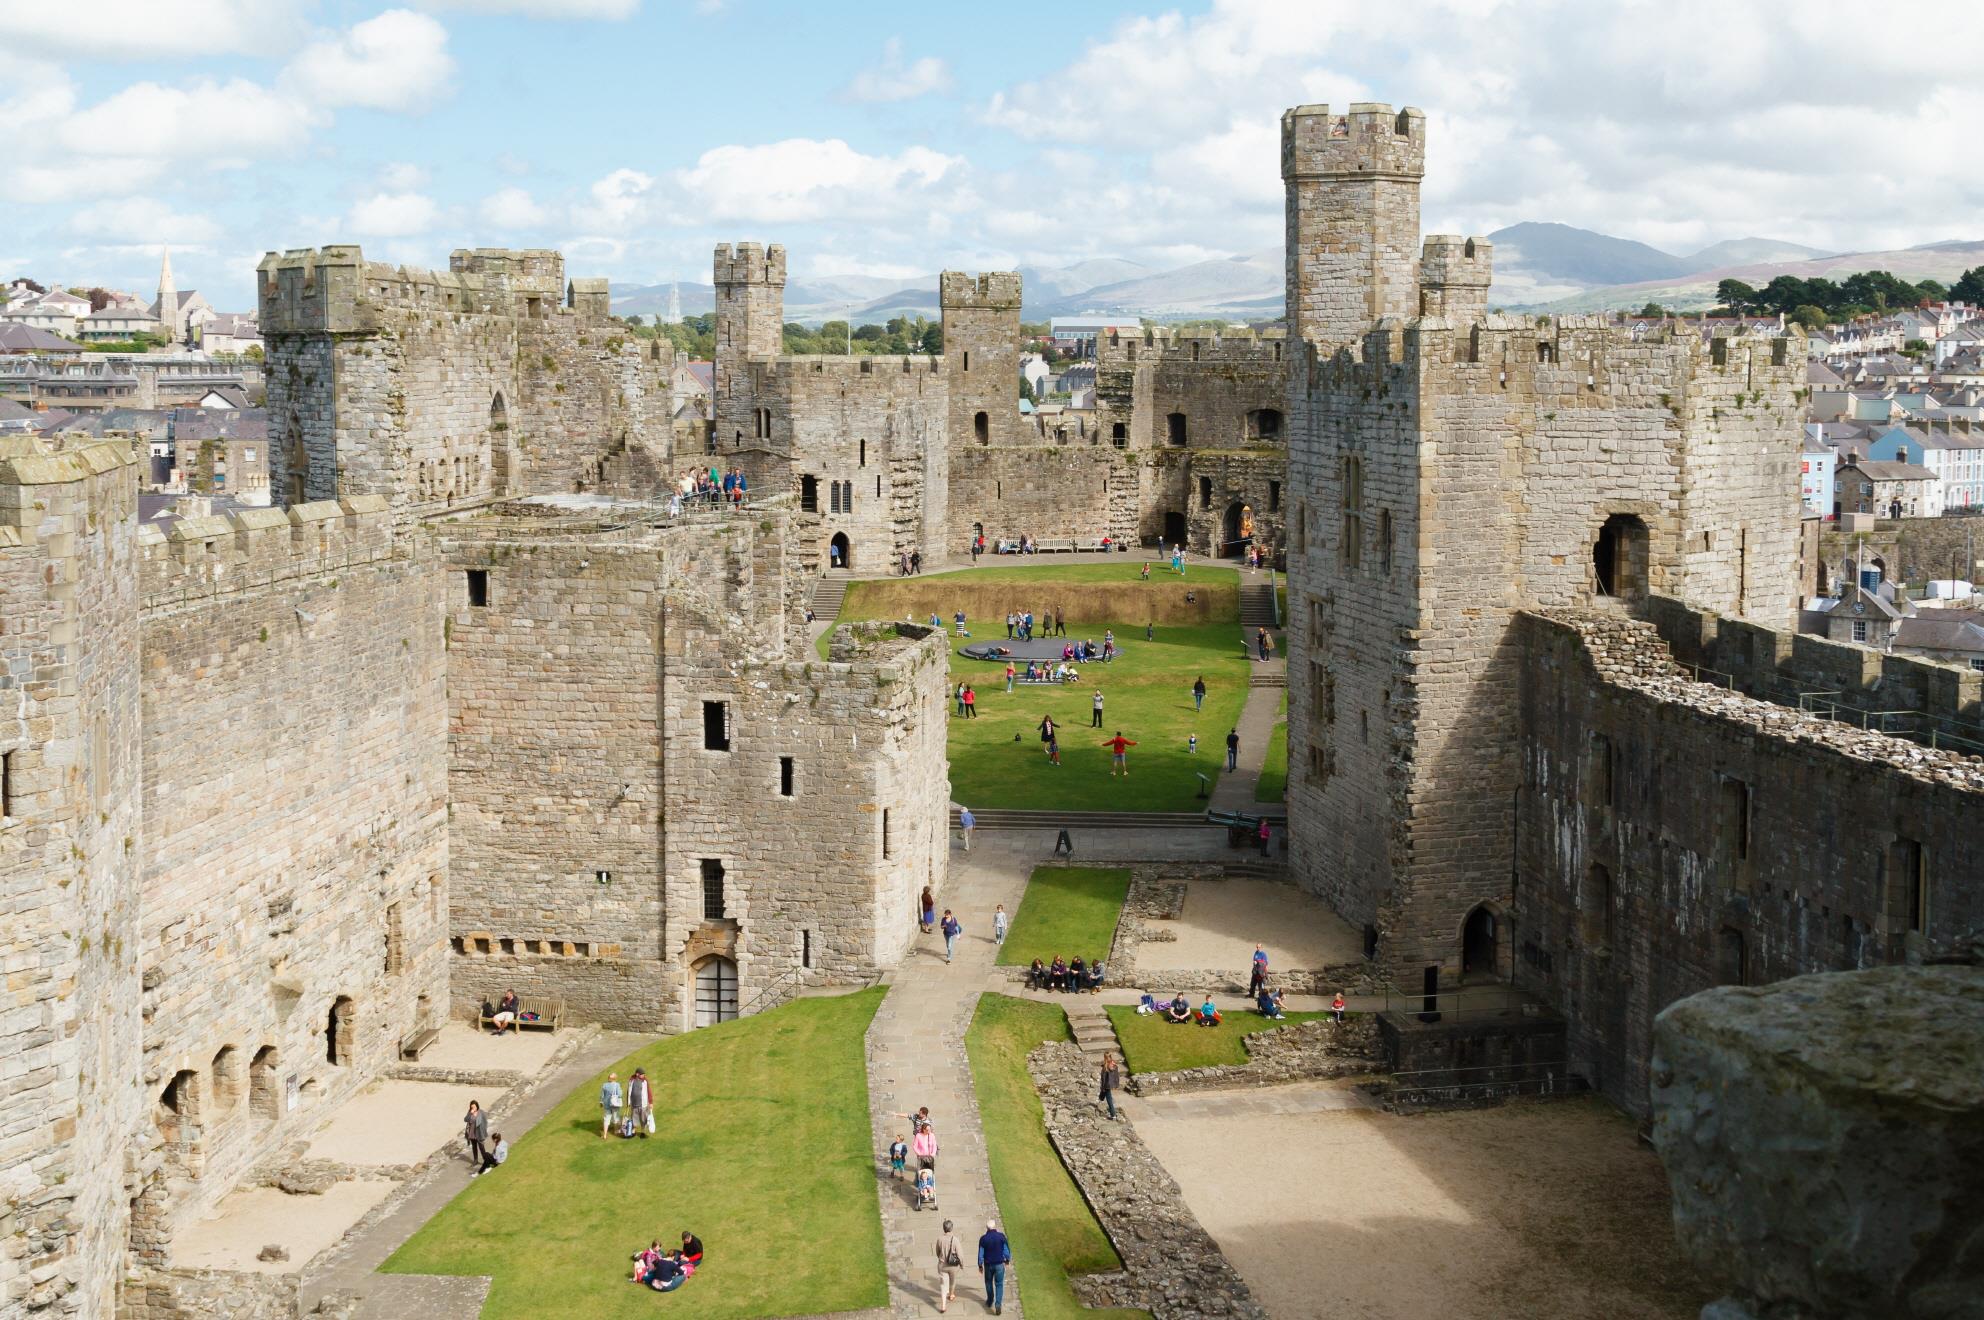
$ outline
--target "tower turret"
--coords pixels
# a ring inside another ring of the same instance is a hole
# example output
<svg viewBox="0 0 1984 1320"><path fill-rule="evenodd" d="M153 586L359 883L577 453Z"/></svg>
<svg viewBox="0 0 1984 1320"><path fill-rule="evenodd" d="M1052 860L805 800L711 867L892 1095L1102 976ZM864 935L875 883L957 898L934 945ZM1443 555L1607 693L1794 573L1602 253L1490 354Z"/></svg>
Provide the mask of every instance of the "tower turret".
<svg viewBox="0 0 1984 1320"><path fill-rule="evenodd" d="M1476 323L1486 314L1492 274L1492 244L1483 238L1433 234L1425 239L1420 265L1420 308L1422 315L1443 317L1457 328Z"/></svg>
<svg viewBox="0 0 1984 1320"><path fill-rule="evenodd" d="M1418 312L1419 183L1424 171L1425 125L1423 112L1409 106L1396 112L1383 103L1354 103L1345 114L1333 114L1327 105L1298 106L1285 112L1282 121L1282 169L1286 194L1287 314L1290 337L1336 344L1351 342L1375 320L1386 315L1411 316Z"/></svg>
<svg viewBox="0 0 1984 1320"><path fill-rule="evenodd" d="M776 357L782 349L783 291L786 278L786 253L782 245L763 246L747 243L717 245L714 256L715 334L713 389L719 405L732 392L735 374L744 359Z"/></svg>
<svg viewBox="0 0 1984 1320"><path fill-rule="evenodd" d="M953 447L1012 444L1019 425L1018 396L1018 354L1022 279L1017 272L998 272L976 275L947 271L940 275L940 299L945 357L949 375L950 437Z"/></svg>

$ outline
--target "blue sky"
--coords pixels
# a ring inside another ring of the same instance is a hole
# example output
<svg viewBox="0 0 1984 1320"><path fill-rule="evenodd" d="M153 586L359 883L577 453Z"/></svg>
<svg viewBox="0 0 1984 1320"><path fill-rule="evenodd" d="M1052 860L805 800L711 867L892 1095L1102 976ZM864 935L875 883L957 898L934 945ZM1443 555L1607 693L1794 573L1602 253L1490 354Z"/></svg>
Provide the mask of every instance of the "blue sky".
<svg viewBox="0 0 1984 1320"><path fill-rule="evenodd" d="M58 7L0 0L0 113L12 143L0 182L0 275L151 289L161 245L171 244L181 287L201 287L224 310L251 306L254 262L265 249L356 241L373 257L435 266L459 245L559 245L575 271L632 282L707 278L710 245L735 238L786 242L795 275L892 275L1122 257L1160 267L1274 246L1281 236L1274 119L1290 103L1368 99L1420 105L1430 116L1425 229L1481 233L1521 219L1561 220L1685 251L1725 238L1761 235L1843 250L1982 236L1984 173L1961 163L1984 106L1966 68L1939 73L1907 13L1823 3L1765 9L1692 0L1600 6L1472 0L1387 6L1328 3L1082 4L1054 10L985 5L789 4L763 0L323 0L95 0ZM1984 49L1984 6L1922 10L1939 50Z"/></svg>

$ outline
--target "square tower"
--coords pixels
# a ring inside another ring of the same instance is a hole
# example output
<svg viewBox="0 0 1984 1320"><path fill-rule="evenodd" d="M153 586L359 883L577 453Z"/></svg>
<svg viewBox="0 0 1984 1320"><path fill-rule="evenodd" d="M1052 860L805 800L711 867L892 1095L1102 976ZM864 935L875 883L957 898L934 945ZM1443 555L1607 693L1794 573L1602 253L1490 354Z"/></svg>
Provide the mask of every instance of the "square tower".
<svg viewBox="0 0 1984 1320"><path fill-rule="evenodd" d="M1345 114L1333 114L1327 105L1297 106L1282 117L1282 167L1286 196L1287 324L1292 344L1310 338L1332 344L1350 343L1380 316L1411 316L1418 312L1419 186L1423 173L1425 130L1424 113L1410 106L1395 112L1384 103L1354 103Z"/></svg>
<svg viewBox="0 0 1984 1320"><path fill-rule="evenodd" d="M1020 417L1018 405L1021 276L1016 272L999 272L976 275L947 271L940 276L940 299L945 355L950 377L950 436L952 449L1018 444Z"/></svg>
<svg viewBox="0 0 1984 1320"><path fill-rule="evenodd" d="M768 359L781 354L783 339L783 290L786 279L786 253L782 245L763 246L747 242L716 245L713 266L715 333L713 391L717 403L719 436L725 435L724 400L737 388L740 363L752 359Z"/></svg>

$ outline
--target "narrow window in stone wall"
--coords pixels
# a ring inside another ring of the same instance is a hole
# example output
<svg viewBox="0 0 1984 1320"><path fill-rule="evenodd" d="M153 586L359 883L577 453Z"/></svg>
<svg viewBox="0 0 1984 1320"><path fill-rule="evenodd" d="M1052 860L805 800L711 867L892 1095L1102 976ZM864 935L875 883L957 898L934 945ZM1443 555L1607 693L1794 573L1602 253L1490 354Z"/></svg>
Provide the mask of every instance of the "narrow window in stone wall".
<svg viewBox="0 0 1984 1320"><path fill-rule="evenodd" d="M792 756L780 757L780 796L791 797L796 796L795 787L795 761Z"/></svg>
<svg viewBox="0 0 1984 1320"><path fill-rule="evenodd" d="M277 1052L274 1046L264 1046L257 1050L249 1066L249 1105L251 1113L257 1118L272 1121L281 1115L281 1097L276 1078Z"/></svg>
<svg viewBox="0 0 1984 1320"><path fill-rule="evenodd" d="M1166 421L1168 442L1174 446L1184 446L1188 443L1186 414L1175 412L1167 415Z"/></svg>
<svg viewBox="0 0 1984 1320"><path fill-rule="evenodd" d="M866 463L866 440L863 438L858 441L858 466L865 467Z"/></svg>
<svg viewBox="0 0 1984 1320"><path fill-rule="evenodd" d="M727 702L719 701L706 701L702 703L703 709L703 745L706 750L730 751L730 737Z"/></svg>
<svg viewBox="0 0 1984 1320"><path fill-rule="evenodd" d="M878 474L875 479L875 497L880 498L882 494L882 478Z"/></svg>
<svg viewBox="0 0 1984 1320"><path fill-rule="evenodd" d="M465 571L468 603L471 607L482 608L489 604L489 575L487 569L470 569Z"/></svg>
<svg viewBox="0 0 1984 1320"><path fill-rule="evenodd" d="M703 896L703 915L706 920L719 920L725 917L725 869L720 859L701 859L700 867Z"/></svg>
<svg viewBox="0 0 1984 1320"><path fill-rule="evenodd" d="M883 859L892 858L892 843L890 813L889 809L884 808L881 814L881 845Z"/></svg>
<svg viewBox="0 0 1984 1320"><path fill-rule="evenodd" d="M1378 527L1378 548L1380 573L1390 575L1393 565L1393 522L1391 512L1387 509L1381 510Z"/></svg>
<svg viewBox="0 0 1984 1320"><path fill-rule="evenodd" d="M1299 501L1295 508L1296 550L1298 554L1306 554L1308 536L1306 503Z"/></svg>
<svg viewBox="0 0 1984 1320"><path fill-rule="evenodd" d="M971 357L969 349L962 352L962 371L969 372L971 368Z"/></svg>
<svg viewBox="0 0 1984 1320"><path fill-rule="evenodd" d="M982 445L989 445L989 418L986 412L980 411L975 414L973 423L975 438Z"/></svg>
<svg viewBox="0 0 1984 1320"><path fill-rule="evenodd" d="M107 718L104 714L98 714L93 721L91 765L91 791L94 802L100 809L108 799L108 781L110 773L110 749Z"/></svg>
<svg viewBox="0 0 1984 1320"><path fill-rule="evenodd" d="M14 813L14 751L0 753L0 819L11 817Z"/></svg>
<svg viewBox="0 0 1984 1320"><path fill-rule="evenodd" d="M388 905L386 911L384 945L384 970L388 973L397 973L403 970L405 957L402 917L402 905L398 902Z"/></svg>
<svg viewBox="0 0 1984 1320"><path fill-rule="evenodd" d="M1112 423L1111 432L1111 440L1114 447L1121 449L1127 447L1127 428L1125 423Z"/></svg>
<svg viewBox="0 0 1984 1320"><path fill-rule="evenodd" d="M802 937L801 962L802 968L810 969L813 965L812 954L812 932L808 929L802 929L801 933Z"/></svg>
<svg viewBox="0 0 1984 1320"><path fill-rule="evenodd" d="M800 508L806 512L817 512L818 503L817 496L817 478L811 475L802 475L800 479Z"/></svg>
<svg viewBox="0 0 1984 1320"><path fill-rule="evenodd" d="M1362 534L1362 474L1361 457L1345 456L1342 461L1341 484L1343 543L1341 557L1344 568L1352 570L1361 568Z"/></svg>
<svg viewBox="0 0 1984 1320"><path fill-rule="evenodd" d="M1590 760L1588 782L1588 797L1592 805L1609 807L1615 804L1614 754L1611 740L1605 734L1593 734L1590 743Z"/></svg>
<svg viewBox="0 0 1984 1320"><path fill-rule="evenodd" d="M1887 849L1884 907L1889 934L1893 936L1926 930L1927 884L1925 851L1918 841L1897 837ZM1889 957L1898 958L1899 950L1892 950Z"/></svg>
<svg viewBox="0 0 1984 1320"><path fill-rule="evenodd" d="M1278 512L1281 508L1281 482L1272 480L1268 484L1269 493L1268 506L1270 512Z"/></svg>
<svg viewBox="0 0 1984 1320"><path fill-rule="evenodd" d="M1743 780L1725 776L1719 782L1719 842L1724 855L1732 862L1743 862L1748 859L1750 850L1750 790Z"/></svg>
<svg viewBox="0 0 1984 1320"><path fill-rule="evenodd" d="M1199 480L1199 500L1202 508L1210 508L1212 503L1212 484L1210 478L1202 476Z"/></svg>

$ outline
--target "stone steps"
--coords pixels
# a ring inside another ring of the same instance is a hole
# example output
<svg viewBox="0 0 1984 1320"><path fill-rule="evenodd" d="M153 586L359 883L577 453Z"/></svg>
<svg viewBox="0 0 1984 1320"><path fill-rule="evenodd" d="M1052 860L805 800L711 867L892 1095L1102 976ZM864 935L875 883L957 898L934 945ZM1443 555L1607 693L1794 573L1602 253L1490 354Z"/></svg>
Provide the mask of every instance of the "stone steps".
<svg viewBox="0 0 1984 1320"><path fill-rule="evenodd" d="M1112 1024L1099 1000L1092 997L1071 997L1074 1001L1064 1003L1064 1008L1075 1043L1084 1055L1098 1062L1104 1054L1114 1054L1120 1062L1122 1050Z"/></svg>
<svg viewBox="0 0 1984 1320"><path fill-rule="evenodd" d="M813 589L812 608L817 619L831 623L838 615L851 579L847 577L829 574L817 580Z"/></svg>
<svg viewBox="0 0 1984 1320"><path fill-rule="evenodd" d="M1259 666L1250 672L1249 683L1250 688L1286 689L1287 685L1286 669L1272 668L1268 666Z"/></svg>

